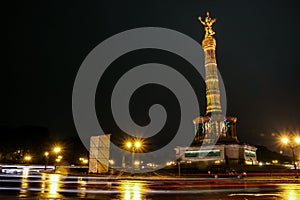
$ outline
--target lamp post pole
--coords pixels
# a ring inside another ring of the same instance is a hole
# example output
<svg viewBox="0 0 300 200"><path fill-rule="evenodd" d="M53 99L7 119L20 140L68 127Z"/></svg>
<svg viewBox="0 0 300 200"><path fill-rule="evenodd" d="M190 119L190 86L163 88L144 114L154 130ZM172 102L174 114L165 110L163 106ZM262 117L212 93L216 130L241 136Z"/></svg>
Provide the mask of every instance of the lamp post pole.
<svg viewBox="0 0 300 200"><path fill-rule="evenodd" d="M294 149L297 147L290 145L289 146L292 152L293 160L294 169L296 170L296 178L300 177L298 175L298 171L296 163L296 161Z"/></svg>
<svg viewBox="0 0 300 200"><path fill-rule="evenodd" d="M57 166L58 162L58 153L61 152L61 148L59 147L54 147L54 149L53 150L56 156L55 159L55 163L54 170L56 171Z"/></svg>
<svg viewBox="0 0 300 200"><path fill-rule="evenodd" d="M49 152L45 152L44 154L45 158L45 168L43 169L47 170L48 160L49 156L48 158L49 154Z"/></svg>
<svg viewBox="0 0 300 200"><path fill-rule="evenodd" d="M292 146L290 146L291 152L292 150L293 161L294 169L296 170L297 169L295 159L294 147Z"/></svg>
<svg viewBox="0 0 300 200"><path fill-rule="evenodd" d="M131 152L132 158L131 157L132 161L132 165L131 172L131 176L134 176L134 157L135 151L135 147L132 147L132 154Z"/></svg>

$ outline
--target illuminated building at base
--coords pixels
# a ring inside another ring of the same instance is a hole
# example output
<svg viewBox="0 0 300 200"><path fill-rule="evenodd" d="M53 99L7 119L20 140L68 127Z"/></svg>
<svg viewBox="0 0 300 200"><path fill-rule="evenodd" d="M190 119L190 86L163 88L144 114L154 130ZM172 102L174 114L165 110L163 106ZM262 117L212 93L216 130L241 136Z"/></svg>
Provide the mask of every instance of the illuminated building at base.
<svg viewBox="0 0 300 200"><path fill-rule="evenodd" d="M220 164L224 163L229 164L257 164L256 151L256 147L246 144L241 144L238 140L236 132L236 127L237 117L231 116L227 116L223 113L220 98L220 94L218 73L215 49L216 49L216 39L212 36L216 33L212 30L212 25L216 22L216 18L211 18L207 11L207 15L203 22L200 16L199 20L203 25L205 29L205 36L202 42L202 46L204 50L205 60L205 72L206 94L207 105L205 116L201 116L193 120L195 128L195 138L193 144L189 147L177 147L176 150L177 159L187 163L206 161L204 163L215 164Z"/></svg>

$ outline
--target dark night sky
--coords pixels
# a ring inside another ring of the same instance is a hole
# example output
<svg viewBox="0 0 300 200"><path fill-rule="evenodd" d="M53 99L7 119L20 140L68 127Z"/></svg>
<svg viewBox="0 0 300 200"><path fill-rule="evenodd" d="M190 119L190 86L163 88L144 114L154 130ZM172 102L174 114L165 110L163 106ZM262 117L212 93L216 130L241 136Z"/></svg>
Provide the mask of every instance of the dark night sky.
<svg viewBox="0 0 300 200"><path fill-rule="evenodd" d="M26 125L34 125L48 127L51 133L57 135L76 135L72 114L72 89L76 74L83 60L94 47L107 38L118 33L132 28L152 26L170 28L181 32L200 42L203 38L205 32L197 19L199 15L204 16L208 9L217 20L213 30L216 30L218 67L224 80L227 94L227 114L238 116L238 136L240 140L254 144L264 144L270 147L274 144L275 138L272 133L279 134L283 131L299 131L300 127L300 86L299 82L300 66L300 58L298 48L300 44L300 32L297 1L287 0L251 1L191 0L135 1L82 1L75 0L71 1L21 1L9 7L7 34L8 47L6 47L8 63L1 68L4 78L3 91L7 91L7 95L2 96L8 101L2 104L1 126L9 126L14 127Z"/></svg>

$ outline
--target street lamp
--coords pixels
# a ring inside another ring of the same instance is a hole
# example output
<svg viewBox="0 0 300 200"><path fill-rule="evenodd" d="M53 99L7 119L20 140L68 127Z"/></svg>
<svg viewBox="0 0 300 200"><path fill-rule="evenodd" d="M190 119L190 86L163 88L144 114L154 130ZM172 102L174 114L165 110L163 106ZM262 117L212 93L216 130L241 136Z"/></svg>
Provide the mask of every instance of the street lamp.
<svg viewBox="0 0 300 200"><path fill-rule="evenodd" d="M49 152L45 152L44 154L45 158L45 170L47 170L48 161L49 157Z"/></svg>
<svg viewBox="0 0 300 200"><path fill-rule="evenodd" d="M295 137L294 140L290 140L289 138L285 137L283 137L282 139L281 137L281 141L282 143L290 148L292 152L293 160L294 167L297 173L297 177L298 177L298 173L296 163L295 154L294 149L300 146L300 139L299 137Z"/></svg>
<svg viewBox="0 0 300 200"><path fill-rule="evenodd" d="M60 158L59 160L57 156L60 151L61 153L61 148L57 146L53 148L53 152L54 152L56 156L55 161L55 166L54 167L56 171L56 164L61 161L60 160Z"/></svg>
<svg viewBox="0 0 300 200"><path fill-rule="evenodd" d="M132 156L131 161L132 166L131 169L131 176L134 176L134 155L137 150L141 148L142 148L142 141L136 139L132 141L127 141L126 144L127 150L128 148L131 152L131 158Z"/></svg>

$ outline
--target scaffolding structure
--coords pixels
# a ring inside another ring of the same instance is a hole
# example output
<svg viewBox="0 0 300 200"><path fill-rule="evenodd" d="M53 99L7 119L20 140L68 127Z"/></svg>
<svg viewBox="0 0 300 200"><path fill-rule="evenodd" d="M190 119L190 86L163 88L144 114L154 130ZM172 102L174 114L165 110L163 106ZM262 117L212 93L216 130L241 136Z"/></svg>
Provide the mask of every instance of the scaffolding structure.
<svg viewBox="0 0 300 200"><path fill-rule="evenodd" d="M93 136L90 139L90 147L89 166L89 173L107 173L108 171L109 163L110 143L110 138L111 134L105 134L107 135Z"/></svg>

